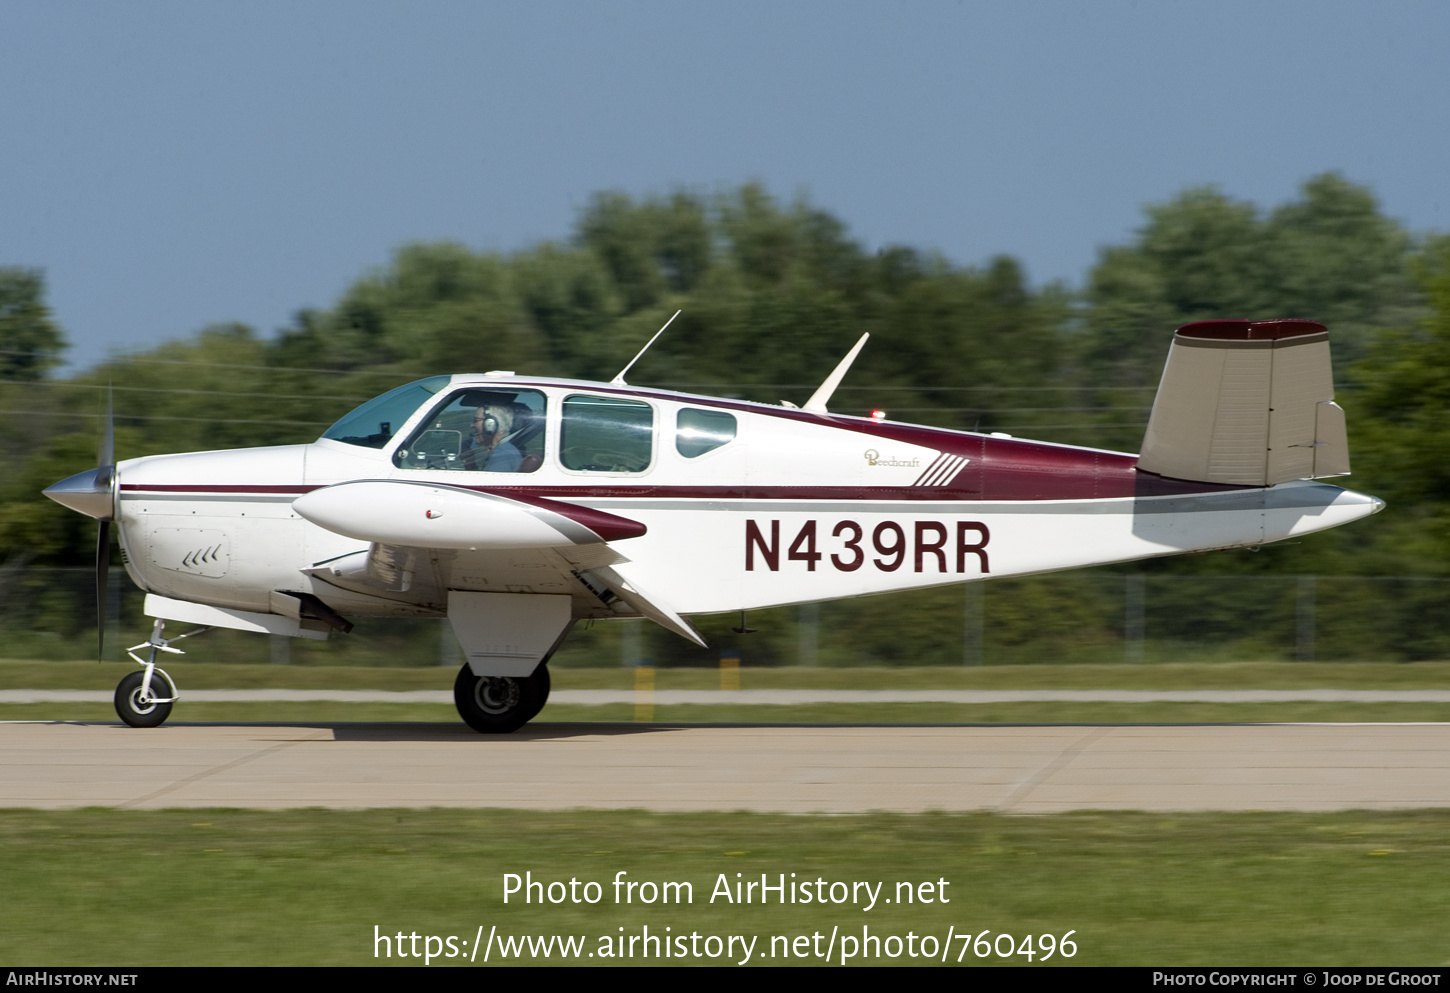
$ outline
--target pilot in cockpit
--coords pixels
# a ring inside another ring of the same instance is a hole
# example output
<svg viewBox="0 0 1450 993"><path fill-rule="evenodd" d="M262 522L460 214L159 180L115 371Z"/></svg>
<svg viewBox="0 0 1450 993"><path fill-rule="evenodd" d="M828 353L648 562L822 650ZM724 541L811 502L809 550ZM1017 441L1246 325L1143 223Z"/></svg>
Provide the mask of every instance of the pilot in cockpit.
<svg viewBox="0 0 1450 993"><path fill-rule="evenodd" d="M403 469L532 473L542 466L546 420L544 395L536 391L465 390L455 395L427 419L394 454L394 464Z"/></svg>
<svg viewBox="0 0 1450 993"><path fill-rule="evenodd" d="M511 439L515 434L515 405L490 403L478 407L474 414L471 437L465 441L460 456L463 468L496 472L519 472L523 455Z"/></svg>

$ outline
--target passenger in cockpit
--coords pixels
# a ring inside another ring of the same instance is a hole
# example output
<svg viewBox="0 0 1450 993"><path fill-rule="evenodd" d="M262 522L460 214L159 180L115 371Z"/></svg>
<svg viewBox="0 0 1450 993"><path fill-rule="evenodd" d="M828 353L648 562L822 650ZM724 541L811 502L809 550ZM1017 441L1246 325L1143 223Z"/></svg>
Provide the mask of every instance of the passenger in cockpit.
<svg viewBox="0 0 1450 993"><path fill-rule="evenodd" d="M476 408L472 425L472 437L465 442L460 458L464 468L496 472L516 472L520 470L522 454L509 438L514 432L515 416L511 405L487 404Z"/></svg>

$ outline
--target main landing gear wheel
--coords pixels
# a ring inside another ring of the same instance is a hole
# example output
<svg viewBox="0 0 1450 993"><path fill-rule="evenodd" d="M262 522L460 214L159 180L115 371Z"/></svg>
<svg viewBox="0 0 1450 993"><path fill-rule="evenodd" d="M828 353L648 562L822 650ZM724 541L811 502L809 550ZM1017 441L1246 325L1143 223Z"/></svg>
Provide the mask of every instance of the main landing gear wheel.
<svg viewBox="0 0 1450 993"><path fill-rule="evenodd" d="M150 698L142 699L144 671L129 672L120 682L115 692L114 701L116 711L121 720L132 727L148 728L160 726L168 717L172 709L172 702L156 702L155 697L174 698L175 691L169 680L161 671L157 670L152 675Z"/></svg>
<svg viewBox="0 0 1450 993"><path fill-rule="evenodd" d="M468 664L464 664L456 678L454 690L456 707L464 722L480 733L509 733L521 727L540 712L549 695L550 683L547 667L541 664L530 677L476 676Z"/></svg>

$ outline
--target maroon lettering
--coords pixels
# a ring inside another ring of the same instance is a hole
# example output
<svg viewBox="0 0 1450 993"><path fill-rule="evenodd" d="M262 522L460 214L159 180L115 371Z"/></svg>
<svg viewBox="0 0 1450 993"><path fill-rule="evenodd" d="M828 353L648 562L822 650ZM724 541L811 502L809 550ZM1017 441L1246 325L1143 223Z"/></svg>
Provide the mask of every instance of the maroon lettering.
<svg viewBox="0 0 1450 993"><path fill-rule="evenodd" d="M879 569L888 572L896 571L904 561L907 543L904 531L896 522L886 521L877 525L873 532L873 543L877 552L883 556L895 556L889 565L882 557L873 560ZM894 533L895 540L891 545L883 544L882 538L885 533Z"/></svg>
<svg viewBox="0 0 1450 993"><path fill-rule="evenodd" d="M985 550L991 535L985 523L964 521L957 524L957 573L966 572L966 557L968 553L975 553L979 559L980 573L985 574L989 572L988 556ZM969 531L976 531L981 539L974 544L968 544L967 537Z"/></svg>
<svg viewBox="0 0 1450 993"><path fill-rule="evenodd" d="M915 525L915 556L914 571L918 573L923 572L923 558L928 553L936 555L939 572L944 573L948 572L946 553L944 549L948 538L948 529L942 523L935 521L918 521ZM935 532L936 540L931 542L926 541L927 531Z"/></svg>
<svg viewBox="0 0 1450 993"><path fill-rule="evenodd" d="M919 520L905 524L888 520L877 523L870 536L877 557L872 560L881 572L895 572L906 564L908 552L912 552L914 572L946 574L950 571L948 547L951 531L950 523L933 520ZM747 571L755 571L758 553L763 569L779 572L782 546L780 520L770 520L768 538L760 522L748 518L745 523L745 566ZM990 572L987 548L990 538L988 525L975 521L957 521L956 526L955 573L967 573L968 555L977 555L977 572L984 575ZM863 546L866 529L855 520L840 520L832 527L831 536L841 540L839 553L829 553L829 561L834 569L843 572L855 572L865 564L867 553ZM811 519L804 522L789 544L785 556L788 562L803 562L807 572L817 572L817 564L828 557L819 547L820 521Z"/></svg>
<svg viewBox="0 0 1450 993"><path fill-rule="evenodd" d="M770 541L768 546L760 529L753 519L746 519L746 571L754 571L754 552L758 547L765 562L771 571L779 571L779 550L780 524L779 520L772 520Z"/></svg>
<svg viewBox="0 0 1450 993"><path fill-rule="evenodd" d="M824 556L816 550L816 520L809 520L804 525L792 543L788 551L788 559L794 561L806 561L808 571L815 571L816 563Z"/></svg>
<svg viewBox="0 0 1450 993"><path fill-rule="evenodd" d="M844 561L836 554L832 554L831 559L832 564L840 571L853 572L860 568L864 562L866 557L864 551L859 545L864 535L863 529L856 521L844 520L837 524L832 533L832 537L840 537L844 531L849 530L853 532L853 536L844 542L843 548L851 550L854 554L853 560L848 563Z"/></svg>

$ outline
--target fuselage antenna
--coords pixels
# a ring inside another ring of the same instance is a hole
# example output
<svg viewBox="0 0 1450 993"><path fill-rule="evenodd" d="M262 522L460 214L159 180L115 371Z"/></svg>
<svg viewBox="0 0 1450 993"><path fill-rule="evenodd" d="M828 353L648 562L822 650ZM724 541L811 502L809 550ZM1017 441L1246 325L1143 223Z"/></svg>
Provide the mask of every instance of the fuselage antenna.
<svg viewBox="0 0 1450 993"><path fill-rule="evenodd" d="M678 310L672 316L634 357L617 376L610 381L610 385L628 385L623 378L652 345L655 341L682 311Z"/></svg>
<svg viewBox="0 0 1450 993"><path fill-rule="evenodd" d="M863 335L801 409L820 414L828 413L826 405L870 336L868 332Z"/></svg>

